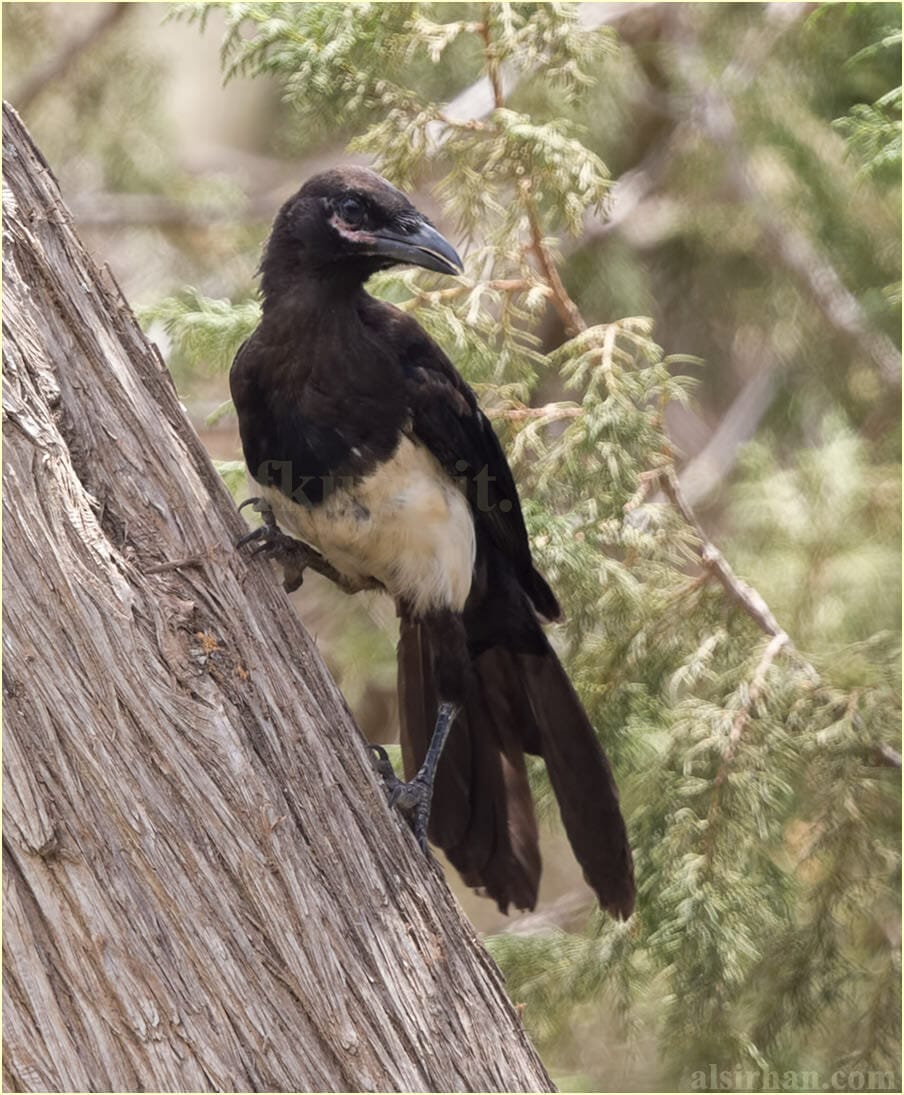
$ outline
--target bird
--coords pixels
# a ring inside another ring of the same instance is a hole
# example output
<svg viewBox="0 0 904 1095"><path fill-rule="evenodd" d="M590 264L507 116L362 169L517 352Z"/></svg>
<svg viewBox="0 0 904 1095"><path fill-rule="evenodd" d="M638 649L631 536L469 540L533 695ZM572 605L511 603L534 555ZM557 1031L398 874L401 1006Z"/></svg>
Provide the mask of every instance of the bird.
<svg viewBox="0 0 904 1095"><path fill-rule="evenodd" d="M538 830L525 756L543 757L570 844L601 906L617 918L628 919L635 901L633 860L613 773L592 725L543 628L561 617L559 602L533 560L517 488L501 443L472 390L444 352L412 315L368 293L365 282L378 271L407 264L454 277L464 272L462 261L450 243L402 192L368 167L340 166L311 177L280 207L264 246L260 266L261 322L236 353L229 380L244 456L256 493L249 500L264 522L241 540L283 564L286 589L297 588L308 568L321 572L348 592L379 588L394 599L399 620L398 687L404 780L397 778L379 746L375 760L391 801L406 817L422 850L437 845L469 886L495 901L501 911L535 908L541 871Z"/></svg>

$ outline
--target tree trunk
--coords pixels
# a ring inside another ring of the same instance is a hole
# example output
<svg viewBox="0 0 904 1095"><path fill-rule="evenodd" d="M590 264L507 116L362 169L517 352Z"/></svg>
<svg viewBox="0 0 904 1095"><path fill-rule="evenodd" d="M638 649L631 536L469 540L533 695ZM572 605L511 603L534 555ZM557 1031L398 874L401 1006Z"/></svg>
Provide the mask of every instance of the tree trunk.
<svg viewBox="0 0 904 1095"><path fill-rule="evenodd" d="M547 1091L553 1088L506 996L500 976L448 891L436 864L425 859L378 789L358 730L268 565L247 563L231 546L245 527L180 406L167 372L107 273L98 271L75 235L54 178L14 112L3 107L4 441L3 497L5 762L4 775L4 1077L6 1090Z"/></svg>

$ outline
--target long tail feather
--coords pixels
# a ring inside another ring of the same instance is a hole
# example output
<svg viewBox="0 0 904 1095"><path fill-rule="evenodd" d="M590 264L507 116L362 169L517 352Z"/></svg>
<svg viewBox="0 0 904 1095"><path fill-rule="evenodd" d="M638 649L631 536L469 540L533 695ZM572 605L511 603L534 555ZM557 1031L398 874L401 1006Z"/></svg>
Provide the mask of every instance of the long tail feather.
<svg viewBox="0 0 904 1095"><path fill-rule="evenodd" d="M604 907L617 917L628 918L634 906L633 864L612 772L571 683L552 648L543 640L541 653L516 653L498 646L486 650L474 660L475 685L457 719L438 770L430 826L430 840L441 847L467 883L493 897L504 912L510 903L521 909L535 907L540 870L537 826L524 763L524 753L543 755L569 840L588 882ZM423 761L435 715L437 701L427 632L416 622L402 619L399 649L399 686L405 778L411 778Z"/></svg>
<svg viewBox="0 0 904 1095"><path fill-rule="evenodd" d="M437 771L429 832L431 841L442 849L468 885L478 888L494 899L504 913L510 904L522 910L535 907L540 871L537 827L523 758L523 749L509 730L510 718L500 707L505 701L492 680L485 686L477 660L475 686L457 718ZM406 778L411 779L424 759L435 716L437 700L427 631L415 621L402 619L398 654L402 752Z"/></svg>
<svg viewBox="0 0 904 1095"><path fill-rule="evenodd" d="M561 663L551 648L544 655L524 654L514 655L522 671L522 678L534 713L540 748L559 807L566 833L587 881L597 894L601 905L616 917L627 919L633 910L635 898L633 862L612 771L589 720Z"/></svg>

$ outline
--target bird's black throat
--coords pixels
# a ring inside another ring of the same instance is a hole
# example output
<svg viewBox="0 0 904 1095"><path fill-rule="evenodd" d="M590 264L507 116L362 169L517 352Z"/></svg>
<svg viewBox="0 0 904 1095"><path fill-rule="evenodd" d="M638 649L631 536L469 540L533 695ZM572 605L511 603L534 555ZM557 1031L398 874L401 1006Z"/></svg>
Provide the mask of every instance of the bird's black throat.
<svg viewBox="0 0 904 1095"><path fill-rule="evenodd" d="M392 455L399 442L406 415L397 395L402 380L398 361L371 333L362 317L371 299L359 286L309 276L266 302L261 325L241 348L230 375L231 391L238 415L245 460L254 479L263 486L273 486L303 505L320 505L338 484L363 477Z"/></svg>

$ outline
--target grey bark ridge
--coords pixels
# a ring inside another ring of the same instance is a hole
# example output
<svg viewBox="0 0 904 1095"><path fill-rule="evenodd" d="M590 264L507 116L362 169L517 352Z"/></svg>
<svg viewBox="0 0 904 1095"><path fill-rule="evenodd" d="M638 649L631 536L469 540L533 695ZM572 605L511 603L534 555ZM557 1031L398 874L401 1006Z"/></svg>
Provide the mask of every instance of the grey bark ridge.
<svg viewBox="0 0 904 1095"><path fill-rule="evenodd" d="M384 802L359 733L314 647L267 566L250 564L231 547L245 527L183 411L159 356L141 332L111 277L98 270L77 238L53 176L14 111L4 105L3 526L4 602L4 1084L7 1091L307 1091L548 1091L554 1089L503 989L503 981L432 864Z"/></svg>

